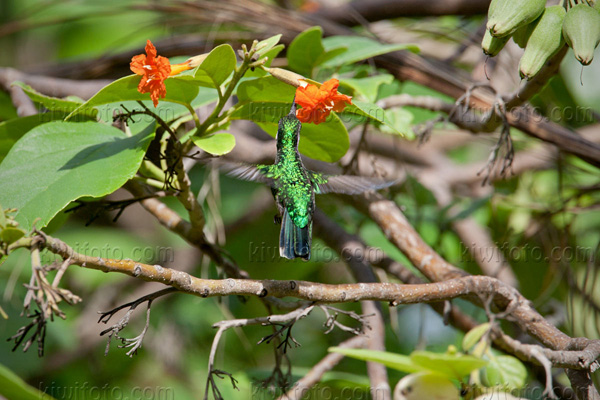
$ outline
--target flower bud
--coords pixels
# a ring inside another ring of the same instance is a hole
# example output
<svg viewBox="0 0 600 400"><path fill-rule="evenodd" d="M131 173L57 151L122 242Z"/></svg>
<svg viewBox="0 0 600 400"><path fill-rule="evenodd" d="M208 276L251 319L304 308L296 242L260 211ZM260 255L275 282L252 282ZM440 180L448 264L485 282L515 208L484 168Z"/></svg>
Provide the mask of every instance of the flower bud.
<svg viewBox="0 0 600 400"><path fill-rule="evenodd" d="M263 68L273 76L279 80L295 87L306 86L306 80L303 76L288 70L283 69L279 68Z"/></svg>
<svg viewBox="0 0 600 400"><path fill-rule="evenodd" d="M498 37L502 37L513 34L519 27L526 25L538 18L544 11L546 0L492 0L488 12L488 17L487 28L490 32L492 36Z"/></svg>
<svg viewBox="0 0 600 400"><path fill-rule="evenodd" d="M497 55L502 49L510 38L510 36L505 36L500 38L492 36L489 30L486 30L481 45L484 53L489 56L493 57Z"/></svg>
<svg viewBox="0 0 600 400"><path fill-rule="evenodd" d="M575 57L582 65L588 65L592 62L594 55L594 51L600 42L600 12L586 4L581 3L571 8L567 13L563 22L562 31L566 43L573 49ZM595 5L600 4L597 1Z"/></svg>
<svg viewBox="0 0 600 400"><path fill-rule="evenodd" d="M531 34L524 52L519 64L520 74L522 78L530 79L538 73L547 61L559 51L564 45L564 40L562 36L562 26L566 13L565 9L559 5L546 8L539 22Z"/></svg>
<svg viewBox="0 0 600 400"><path fill-rule="evenodd" d="M190 64L188 65L192 68L194 68L201 64L207 57L209 54L210 53L206 53L204 54L198 55L190 58L185 62Z"/></svg>

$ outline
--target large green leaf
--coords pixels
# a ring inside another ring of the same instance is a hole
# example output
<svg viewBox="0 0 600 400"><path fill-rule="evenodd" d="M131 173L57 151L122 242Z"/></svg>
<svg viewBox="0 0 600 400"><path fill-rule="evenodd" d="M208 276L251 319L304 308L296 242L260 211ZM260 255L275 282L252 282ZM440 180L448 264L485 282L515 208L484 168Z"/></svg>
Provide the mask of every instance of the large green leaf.
<svg viewBox="0 0 600 400"><path fill-rule="evenodd" d="M9 400L54 400L54 398L47 394L29 385L13 372L3 365L0 364L0 396Z"/></svg>
<svg viewBox="0 0 600 400"><path fill-rule="evenodd" d="M427 371L427 369L415 364L409 356L383 351L376 351L364 349L355 349L336 347L330 347L327 351L343 354L349 357L365 361L371 361L380 363L388 367L407 373L413 373Z"/></svg>
<svg viewBox="0 0 600 400"><path fill-rule="evenodd" d="M313 70L316 65L325 51L322 42L322 27L316 26L308 29L299 34L290 44L287 53L288 67L301 75L311 78Z"/></svg>
<svg viewBox="0 0 600 400"><path fill-rule="evenodd" d="M325 122L318 125L307 123L302 124L298 149L303 154L311 158L328 162L335 162L345 155L349 147L349 141L347 129L335 113L331 113ZM289 113L291 103L279 102L250 102L240 107L235 113L231 115L231 119L246 119L254 121L264 130L272 136L276 137L279 119Z"/></svg>
<svg viewBox="0 0 600 400"><path fill-rule="evenodd" d="M105 104L125 101L150 100L150 93L141 94L137 89L141 78L139 75L131 75L119 79L111 83L103 88L85 103L71 113L67 118L67 120L81 113L89 113L91 108ZM199 90L198 86L193 84L193 78L186 76L180 77L172 77L165 80L166 96L162 101L184 104L189 104L197 97Z"/></svg>
<svg viewBox="0 0 600 400"><path fill-rule="evenodd" d="M72 201L84 196L99 197L111 193L120 187L135 174L141 163L147 147L153 135L153 130L144 131L132 137L125 136L123 132L111 126L91 122L75 123L55 121L34 128L21 138L13 147L0 165L0 202L5 208L18 208L15 218L25 229L29 229L36 218L41 218L37 227L43 227L61 210Z"/></svg>
<svg viewBox="0 0 600 400"><path fill-rule="evenodd" d="M240 103L246 103L251 101L258 102L287 102L291 104L291 102L294 97L296 89L292 86L281 81L272 76L266 76L257 79L247 80L240 83L237 89L237 95Z"/></svg>
<svg viewBox="0 0 600 400"><path fill-rule="evenodd" d="M238 110L231 115L231 119L247 119L255 122L275 138L279 119L288 114L291 107L291 103L295 93L295 88L282 82L271 76L261 78L245 81L241 83L238 89L238 99L242 104ZM310 123L304 123L300 134L299 151L309 157L328 162L338 161L347 151L349 147L349 141L347 129L335 113L331 113L326 122L317 125Z"/></svg>
<svg viewBox="0 0 600 400"><path fill-rule="evenodd" d="M382 44L375 40L366 37L354 36L333 36L323 39L322 43L326 51L328 51L342 47L346 47L348 50L329 59L322 63L322 67L336 67L349 64L371 58L383 54L401 50L407 50L415 52L419 51L417 46L410 44Z"/></svg>
<svg viewBox="0 0 600 400"><path fill-rule="evenodd" d="M45 113L22 117L13 119L0 123L0 163L8 153L12 147L22 136L33 128L44 123L59 119L60 120L64 118L66 114L54 113Z"/></svg>
<svg viewBox="0 0 600 400"><path fill-rule="evenodd" d="M377 100L377 96L379 88L382 84L390 84L394 78L391 74L381 74L373 76L357 79L340 79L340 86L345 86L349 87L357 94L361 96L366 100L373 103Z"/></svg>
<svg viewBox="0 0 600 400"><path fill-rule="evenodd" d="M192 140L196 146L205 151L213 155L220 156L229 153L235 146L235 137L229 133L224 132L220 133L217 133L213 135L202 137L192 137Z"/></svg>
<svg viewBox="0 0 600 400"><path fill-rule="evenodd" d="M372 121L378 125L385 125L393 133L404 135L404 132L398 131L393 123L389 119L384 110L376 104L355 100L353 100L352 104L347 106L342 113L342 115L346 115L350 114L355 116L354 120L362 122Z"/></svg>
<svg viewBox="0 0 600 400"><path fill-rule="evenodd" d="M68 114L81 106L83 102L81 101L77 102L48 96L38 92L29 86L21 82L14 82L13 85L20 87L28 96L32 101L43 106L44 107L49 110L56 111L66 114ZM92 111L91 116L95 116Z"/></svg>
<svg viewBox="0 0 600 400"><path fill-rule="evenodd" d="M390 109L386 109L385 112L386 124L380 126L380 131L391 134L397 134L401 132L405 138L411 140L415 138L415 134L413 128L412 129L414 116L411 110L404 108L394 108Z"/></svg>
<svg viewBox="0 0 600 400"><path fill-rule="evenodd" d="M459 379L459 380L473 371L486 366L487 361L479 358L459 353L454 354L442 353L437 353L425 351L414 351L410 357L413 362L420 366L453 379Z"/></svg>
<svg viewBox="0 0 600 400"><path fill-rule="evenodd" d="M231 74L234 70L236 65L236 57L233 49L229 44L225 44L215 47L200 65L194 74L194 79L195 83L203 86L214 87L219 87ZM169 93L167 87L167 95Z"/></svg>

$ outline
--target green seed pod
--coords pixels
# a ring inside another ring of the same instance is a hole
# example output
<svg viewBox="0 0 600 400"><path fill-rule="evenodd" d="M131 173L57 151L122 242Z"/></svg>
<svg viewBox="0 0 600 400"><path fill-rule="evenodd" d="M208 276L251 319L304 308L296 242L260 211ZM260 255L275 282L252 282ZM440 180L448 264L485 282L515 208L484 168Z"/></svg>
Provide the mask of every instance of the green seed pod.
<svg viewBox="0 0 600 400"><path fill-rule="evenodd" d="M493 37L490 33L490 31L486 30L481 45L484 53L489 56L493 57L497 55L503 48L510 38L510 36L500 37L502 38Z"/></svg>
<svg viewBox="0 0 600 400"><path fill-rule="evenodd" d="M593 8L583 3L575 6L568 11L563 22L562 33L567 44L573 49L575 57L582 65L589 65L593 59L595 49L600 42L600 12Z"/></svg>
<svg viewBox="0 0 600 400"><path fill-rule="evenodd" d="M539 22L531 34L524 52L519 64L520 76L529 80L539 72L546 62L560 50L564 45L564 40L562 36L562 26L566 13L565 9L559 5L546 8Z"/></svg>
<svg viewBox="0 0 600 400"><path fill-rule="evenodd" d="M544 12L546 0L492 0L488 12L488 21L486 26L493 37L502 37L511 35L519 28L530 23L540 16Z"/></svg>
<svg viewBox="0 0 600 400"><path fill-rule="evenodd" d="M537 25L541 18L537 18L536 20L532 22L517 29L513 35L513 40L520 48L525 48L528 41L533 31Z"/></svg>

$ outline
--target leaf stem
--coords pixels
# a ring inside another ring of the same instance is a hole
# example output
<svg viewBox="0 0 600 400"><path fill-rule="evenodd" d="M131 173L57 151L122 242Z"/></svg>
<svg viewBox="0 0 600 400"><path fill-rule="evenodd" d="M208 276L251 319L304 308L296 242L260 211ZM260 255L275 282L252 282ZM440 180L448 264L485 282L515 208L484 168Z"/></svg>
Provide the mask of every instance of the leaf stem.
<svg viewBox="0 0 600 400"><path fill-rule="evenodd" d="M158 180L152 178L148 178L140 176L135 176L131 179L141 182L142 182L149 186L162 190L165 186L165 183Z"/></svg>
<svg viewBox="0 0 600 400"><path fill-rule="evenodd" d="M185 104L186 107L190 113L194 121L196 128L199 131L201 129L202 125L195 110L191 105L192 104Z"/></svg>

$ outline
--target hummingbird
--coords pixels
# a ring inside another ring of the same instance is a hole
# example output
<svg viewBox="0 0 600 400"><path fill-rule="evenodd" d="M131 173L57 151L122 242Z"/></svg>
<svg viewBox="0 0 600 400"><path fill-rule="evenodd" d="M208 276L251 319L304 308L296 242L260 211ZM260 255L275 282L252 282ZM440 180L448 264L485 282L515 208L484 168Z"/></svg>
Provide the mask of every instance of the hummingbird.
<svg viewBox="0 0 600 400"><path fill-rule="evenodd" d="M299 258L309 261L311 254L313 214L315 209L315 195L329 193L356 194L371 190L375 190L390 186L396 182L356 176L342 175L329 175L309 170L304 165L298 151L298 146L301 128L301 123L296 116L297 103L293 102L289 114L280 119L276 136L277 148L275 163L270 165L230 164L221 164L221 169L225 170L230 176L249 181L259 182L269 185L277 205L278 213L275 218L275 223L281 223L279 242L280 256L290 259Z"/></svg>

